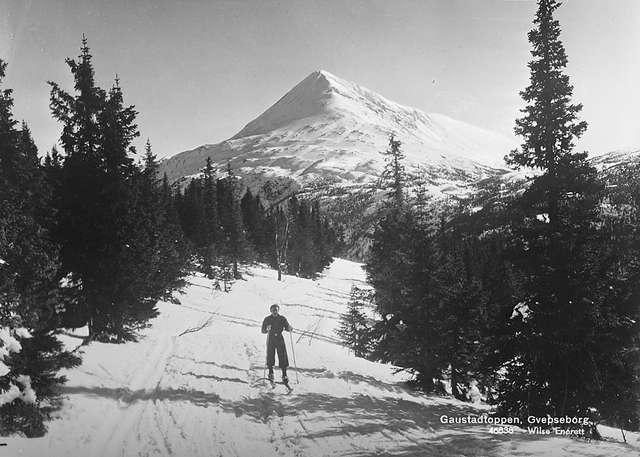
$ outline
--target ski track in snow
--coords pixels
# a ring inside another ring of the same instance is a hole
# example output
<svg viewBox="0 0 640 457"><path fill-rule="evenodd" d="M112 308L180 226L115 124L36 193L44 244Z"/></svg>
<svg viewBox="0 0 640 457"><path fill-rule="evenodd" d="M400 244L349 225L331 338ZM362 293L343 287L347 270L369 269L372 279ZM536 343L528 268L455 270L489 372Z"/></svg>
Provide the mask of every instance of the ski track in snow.
<svg viewBox="0 0 640 457"><path fill-rule="evenodd" d="M246 270L245 280L236 282L230 294L211 293L210 281L194 275L179 304L159 303L160 314L139 342L116 345L94 343L83 349L83 365L65 373L69 380L64 388L65 404L50 423L48 435L39 439L6 438L7 447L0 447L0 456L55 457L98 456L102 457L159 456L196 457L261 456L347 456L351 457L392 456L406 457L439 456L628 456L640 450L639 434L629 434L630 445L608 442L591 444L575 439L542 437L519 432L511 436L491 435L486 427L442 425L439 416L477 414L483 410L456 400L422 395L405 389L402 375L393 373L393 367L358 359L337 343L335 331L348 299L351 285L364 283L364 273L358 264L337 260L317 282L288 276L280 284L273 271L257 267ZM264 379L265 337L259 330L271 304L276 302L295 329L291 338L285 335L291 363L291 340L295 345L299 384L293 366L289 371L292 393L279 383L274 388Z"/></svg>

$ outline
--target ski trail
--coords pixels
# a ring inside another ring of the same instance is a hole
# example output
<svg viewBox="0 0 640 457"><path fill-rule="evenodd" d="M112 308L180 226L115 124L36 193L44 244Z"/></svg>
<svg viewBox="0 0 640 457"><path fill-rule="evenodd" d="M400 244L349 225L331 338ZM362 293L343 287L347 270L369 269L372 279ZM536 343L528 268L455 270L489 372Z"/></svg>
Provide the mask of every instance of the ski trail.
<svg viewBox="0 0 640 457"><path fill-rule="evenodd" d="M129 391L150 393L158 390L175 343L175 337L162 339L162 344L156 346L148 359L148 363L136 370L133 377L127 387ZM103 457L111 456L113 447L122 446L124 456L125 443L131 438L132 429L139 428L144 414L150 406L155 406L155 402L145 401L138 401L134 399L133 403L125 406L122 413L115 424L109 424L112 428L105 443L100 444L100 454L94 454ZM168 455L172 454L170 446L165 441L163 445Z"/></svg>
<svg viewBox="0 0 640 457"><path fill-rule="evenodd" d="M119 408L118 416L105 421L102 428L96 435L103 438L95 441L90 454L102 457L112 457L114 449L122 449L122 456L126 456L127 443L137 440L144 432L143 420L151 408L155 424L159 425L159 414L157 410L159 402L155 400L175 349L176 343L175 329L171 329L167 334L155 334L152 340L143 340L140 344L145 346L149 351L137 354L135 368L131 373L129 379L121 388L123 394L117 401ZM157 448L160 448L163 455L172 455L171 446L160 430L160 439L154 439ZM113 378L109 370L98 364L107 373Z"/></svg>

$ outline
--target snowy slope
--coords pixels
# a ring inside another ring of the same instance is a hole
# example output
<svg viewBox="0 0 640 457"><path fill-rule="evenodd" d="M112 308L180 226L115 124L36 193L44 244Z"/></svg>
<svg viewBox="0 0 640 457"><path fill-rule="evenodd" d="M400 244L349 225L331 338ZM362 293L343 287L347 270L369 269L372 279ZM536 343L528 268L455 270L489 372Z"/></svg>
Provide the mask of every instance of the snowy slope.
<svg viewBox="0 0 640 457"><path fill-rule="evenodd" d="M346 184L367 182L378 175L384 161L379 152L387 150L389 134L393 132L403 143L402 149L409 165L426 167L436 174L449 174L462 175L464 180L481 177L493 172L490 167L503 167L502 159L515 145L507 138L439 114L427 114L416 109L400 105L356 84L339 78L325 71L316 71L303 80L277 102L230 139L219 144L207 145L178 154L161 163L161 172L166 172L171 181L199 173L208 157L221 166L229 162L242 176L287 176L303 182L321 177L329 177Z"/></svg>
<svg viewBox="0 0 640 457"><path fill-rule="evenodd" d="M487 426L442 425L439 416L477 414L484 411L455 400L421 395L404 389L402 375L393 375L392 367L358 359L336 342L334 333L340 313L344 311L351 284L363 285L365 275L358 264L337 259L320 281L311 281L287 276L283 283L276 282L274 271L263 268L249 268L245 281L237 282L229 295L212 289L210 280L193 276L179 304L160 303L160 313L139 343L112 345L94 343L83 349L84 365L69 371L64 406L49 425L49 433L40 439L2 438L8 445L0 448L0 456L55 457L175 456L179 457L361 456L386 455L409 456L627 456L640 451L638 433L628 436L634 445L606 442L593 444L566 438L547 438L518 431L511 436L489 434ZM282 385L273 390L259 380L263 376L265 339L258 328L271 303L280 303L283 313L296 329L293 335L298 372L290 371L294 392L288 395Z"/></svg>
<svg viewBox="0 0 640 457"><path fill-rule="evenodd" d="M595 156L590 159L592 164L601 172L605 173L610 172L623 165L628 164L637 163L640 159L640 149L626 149L622 150L617 150L604 154Z"/></svg>

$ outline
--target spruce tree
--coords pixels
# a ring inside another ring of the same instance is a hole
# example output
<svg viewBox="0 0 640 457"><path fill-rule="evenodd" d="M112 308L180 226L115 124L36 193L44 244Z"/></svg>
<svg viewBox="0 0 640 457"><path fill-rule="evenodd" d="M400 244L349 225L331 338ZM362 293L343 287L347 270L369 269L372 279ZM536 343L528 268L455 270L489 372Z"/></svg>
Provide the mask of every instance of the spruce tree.
<svg viewBox="0 0 640 457"><path fill-rule="evenodd" d="M429 301L435 312L434 318L430 323L431 331L439 335L439 341L435 342L438 354L450 367L449 371L452 394L456 398L465 399L468 387L472 381L481 381L485 378L482 367L493 348L490 344L488 319L491 314L490 288L483 280L484 263L487 259L482 257L483 241L467 231L457 230L455 218L438 231L437 240L437 252L432 274L433 290ZM502 315L496 317L501 320Z"/></svg>
<svg viewBox="0 0 640 457"><path fill-rule="evenodd" d="M563 289L569 285L566 271L569 260L562 251L559 203L561 196L560 183L567 168L560 169L560 164L574 161L575 156L571 154L574 138L580 136L586 128L586 123L577 121L577 115L582 106L571 104L572 85L562 71L568 61L560 39L559 23L553 18L553 12L560 6L555 0L540 0L534 22L534 29L529 32L533 59L529 64L532 83L520 94L528 105L522 110L523 117L517 120L515 132L525 138L520 150L514 150L505 160L516 167L537 167L544 173L528 190L519 207L522 218L512 226L517 226L515 238L521 249L516 248L515 261L520 267L524 281L517 309L528 310L519 323L514 324L514 334L521 336L515 344L524 344L528 349L522 354L514 355L509 365L508 381L503 383L501 393L503 409L513 414L547 414L550 408L564 408L557 395L562 388L549 382L554 370L561 370L563 364L568 364L567 353L568 347L558 347L562 339L552 327L558 325L559 311L569 306ZM535 317L530 320L530 311ZM565 280L561 285L557 279Z"/></svg>
<svg viewBox="0 0 640 457"><path fill-rule="evenodd" d="M99 227L102 217L101 210L96 203L105 184L104 177L100 170L101 161L98 155L100 132L98 121L107 94L96 86L92 61L86 38L83 36L80 56L78 60L66 59L74 79L75 96L64 91L55 82L49 82L51 89L51 101L50 105L54 118L63 124L61 142L65 155L62 168L57 209L58 215L54 231L55 238L62 246L62 257L63 275L71 274L75 283L82 283L83 292L80 300L76 305L75 313L83 315L86 323L90 321L94 313L95 303L92 298L99 296L95 286L98 275L94 271L99 248Z"/></svg>
<svg viewBox="0 0 640 457"><path fill-rule="evenodd" d="M376 310L382 319L373 329L376 345L372 355L379 360L417 371L421 382L428 390L433 387L432 380L436 375L430 346L415 338L431 337L431 332L423 332L421 336L416 332L419 313L422 326L431 320L429 315L430 308L422 306L419 310L417 306L423 293L421 289L429 286L428 276L421 277L423 271L418 262L428 245L420 241L414 217L409 211L396 210L386 213L377 224L373 237L366 266L368 283L374 287ZM409 332L405 331L405 325L409 325Z"/></svg>
<svg viewBox="0 0 640 457"><path fill-rule="evenodd" d="M499 388L502 411L512 415L587 415L588 408L603 401L604 360L615 356L622 348L614 344L602 344L609 332L624 332L622 328L612 329L602 323L621 319L621 303L612 300L607 290L616 288L614 273L598 267L597 255L602 237L600 207L604 190L595 170L586 160L586 153L573 153L574 142L586 131L587 124L577 119L582 106L571 102L573 89L564 73L567 57L560 39L560 25L553 15L560 5L556 0L540 0L529 40L532 46L531 84L520 94L527 104L516 124L515 132L524 138L521 148L513 151L506 159L513 166L538 168L541 173L511 208L512 255L518 286L515 291L514 311L507 353L507 375ZM527 310L517 315L516 310Z"/></svg>
<svg viewBox="0 0 640 457"><path fill-rule="evenodd" d="M113 181L121 182L125 179L131 177L135 171L134 162L131 156L137 154L133 143L134 139L140 136L137 125L135 121L138 113L133 106L124 106L124 95L117 75L113 85L109 91L99 112L100 143L100 158L103 163L103 168ZM150 145L147 140L147 155L144 162L150 159L149 154L151 154Z"/></svg>
<svg viewBox="0 0 640 457"><path fill-rule="evenodd" d="M164 215L161 203L156 161L149 144L143 170L134 163L133 156L136 152L133 142L139 134L136 122L137 112L134 107L125 105L123 91L117 78L108 93L96 86L91 55L84 36L79 60L66 59L75 81L75 93L67 93L55 83L51 83L51 107L53 115L63 126L61 141L65 153L60 171L52 157L47 164L59 192L55 201L58 211L55 234L62 247L63 276L70 276L71 283L78 285L78 299L70 303L74 315L82 317L89 327L90 339L119 342L135 338L136 331L144 326L149 319L156 315L155 302L171 288L178 270L165 265L172 272L167 278L161 259L172 248L162 233Z"/></svg>
<svg viewBox="0 0 640 457"><path fill-rule="evenodd" d="M120 257L120 284L121 295L127 301L121 301L115 320L122 320L124 324L121 329L113 329L122 333L121 340L129 338L133 330L145 325L148 319L156 315L155 305L158 299L170 299L172 291L181 286L186 257L181 234L177 222L175 213L170 217L171 208L166 208L171 195L165 195L158 178L158 163L147 140L143 169L137 170L130 184L131 194L127 216L127 248Z"/></svg>
<svg viewBox="0 0 640 457"><path fill-rule="evenodd" d="M131 156L137 153L132 143L139 134L135 121L137 113L133 106L125 106L122 88L117 77L104 102L98 116L100 135L98 151L100 161L99 174L104 186L93 203L99 212L95 221L98 250L92 254L102 259L92 272L96 294L92 300L97 305L90 324L94 335L105 341L124 341L134 338L133 333L156 314L152 304L141 298L154 296L148 292L154 283L151 279L155 265L154 251L157 238L154 234L154 227L158 226L156 193L157 181L156 170L151 168L145 172L136 167Z"/></svg>
<svg viewBox="0 0 640 457"><path fill-rule="evenodd" d="M586 131L587 122L578 120L578 115L582 108L582 104L573 104L571 100L573 89L568 76L563 71L569 61L560 38L560 25L553 15L561 4L556 0L539 0L533 28L528 34L533 60L529 62L530 76L530 85L519 93L528 106L521 110L524 116L516 121L515 133L525 139L519 150L514 150L506 158L507 163L513 165L517 168L524 167L538 168L553 176L557 174L561 165L583 156L572 153L575 141ZM550 219L555 219L558 215L550 214Z"/></svg>
<svg viewBox="0 0 640 457"><path fill-rule="evenodd" d="M190 181L185 190L183 195L179 197L180 201L179 212L182 229L185 235L192 245L197 248L201 248L204 244L205 228L204 221L202 189L200 181L195 179Z"/></svg>
<svg viewBox="0 0 640 457"><path fill-rule="evenodd" d="M261 203L259 196L254 196L250 189L247 189L240 203L243 223L247 232L247 238L258 255L264 260L266 252L265 253L266 242L265 237L266 233L265 229L266 219L264 208Z"/></svg>
<svg viewBox="0 0 640 457"><path fill-rule="evenodd" d="M422 288L428 283L422 279L416 280L416 276L422 270L415 262L419 260L414 254L421 253L426 245L416 246L419 237L415 234L418 227L414 215L405 204L404 197L405 174L400 144L392 134L390 138L389 149L383 154L387 163L382 175L382 184L387 197L385 208L381 213L373 234L366 266L368 282L374 287L376 310L382 319L373 327L372 334L376 342L372 355L375 359L394 364L417 372L420 383L428 389L433 389L432 381L436 373L435 365L429 351L432 349L415 338L421 339L411 324L417 317L418 308L413 306L419 293L415 286ZM405 327L409 322L409 328Z"/></svg>
<svg viewBox="0 0 640 457"><path fill-rule="evenodd" d="M356 357L366 358L370 355L372 348L371 328L365 313L364 308L373 306L373 291L369 289L364 289L352 286L350 294L350 299L347 308L347 312L341 315L340 326L336 332L346 346L353 350Z"/></svg>
<svg viewBox="0 0 640 457"><path fill-rule="evenodd" d="M227 163L227 175L220 188L222 191L221 199L224 210L224 219L221 214L221 221L225 231L227 244L223 249L227 256L231 265L234 279L240 279L240 274L238 269L238 265L241 260L249 257L249 248L246 236L246 231L243 224L240 202L241 198L238 180L234 173L230 163Z"/></svg>
<svg viewBox="0 0 640 457"><path fill-rule="evenodd" d="M59 312L57 275L59 270L58 247L51 240L46 227L53 216L50 205L50 192L28 127L24 123L19 130L12 116L13 99L11 89L0 90L0 334L0 346L6 345L9 338L19 339L23 349L18 352L2 347L0 358L0 393L17 388L20 394L14 401L0 403L0 436L18 432L30 436L42 436L46 430L45 422L58 395L55 387L66 380L57 373L62 368L69 368L79 364L79 359L63 349L62 345L55 335L56 319ZM4 79L6 64L0 59L0 85Z"/></svg>
<svg viewBox="0 0 640 457"><path fill-rule="evenodd" d="M177 209L173 192L169 184L168 178L165 172L163 176L160 192L160 203L162 210L162 219L160 227L161 239L161 256L160 261L162 266L161 271L165 278L163 282L165 286L165 299L171 299L169 292L175 290L184 285L184 278L188 264L189 252L186 240L181 227Z"/></svg>
<svg viewBox="0 0 640 457"><path fill-rule="evenodd" d="M395 138L395 134L391 134L389 138L389 146L387 150L382 153L385 158L386 163L381 178L383 187L387 190L387 194L393 201L396 207L402 206L404 199L404 189L407 179L404 163L404 155L401 150L401 142Z"/></svg>
<svg viewBox="0 0 640 457"><path fill-rule="evenodd" d="M598 408L602 420L621 429L640 430L640 308L637 301L640 296L640 202L640 167L636 162L622 166L607 177L608 183L599 236L589 256L589 262L598 274L593 276L592 281L600 284L591 300L599 304L600 319L596 323L598 350L594 357L600 369L598 379L591 386L598 401L592 405Z"/></svg>
<svg viewBox="0 0 640 457"><path fill-rule="evenodd" d="M221 225L219 219L218 211L217 180L215 170L209 157L208 156L204 170L202 204L203 202L203 240L204 246L202 247L204 266L205 270L208 274L212 273L212 266L215 262L217 250L216 243L220 244L222 235Z"/></svg>

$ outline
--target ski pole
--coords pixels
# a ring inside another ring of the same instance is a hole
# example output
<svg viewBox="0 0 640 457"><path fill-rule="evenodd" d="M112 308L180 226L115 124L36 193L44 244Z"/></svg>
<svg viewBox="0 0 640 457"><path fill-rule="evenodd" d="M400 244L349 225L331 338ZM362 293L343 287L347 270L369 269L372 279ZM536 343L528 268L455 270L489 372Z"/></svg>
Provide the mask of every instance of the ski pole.
<svg viewBox="0 0 640 457"><path fill-rule="evenodd" d="M269 340L270 332L267 332L266 344L265 359L265 364L263 372L263 379L267 379L266 373L268 362L268 352Z"/></svg>
<svg viewBox="0 0 640 457"><path fill-rule="evenodd" d="M296 383L299 384L298 370L295 357L295 353L294 349L292 336L292 332L290 332L290 339L292 351L293 361L294 361L294 365L296 372Z"/></svg>

